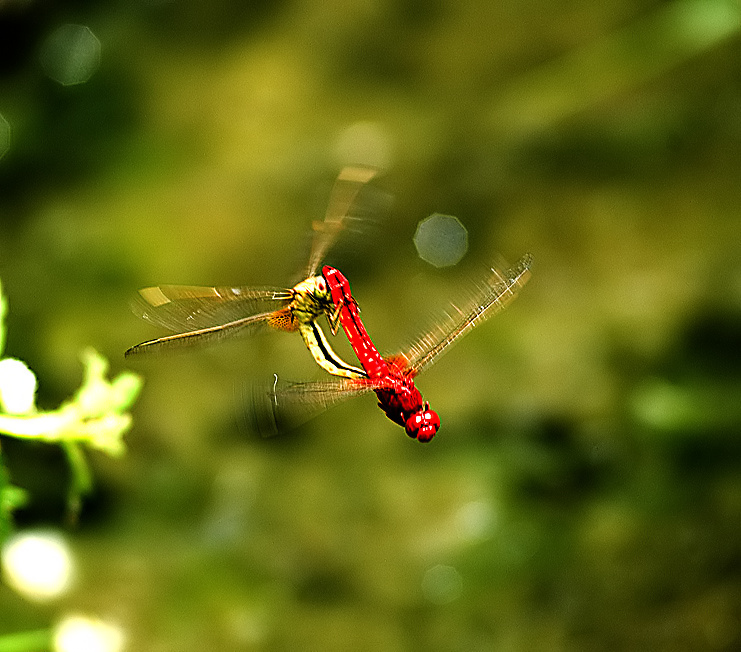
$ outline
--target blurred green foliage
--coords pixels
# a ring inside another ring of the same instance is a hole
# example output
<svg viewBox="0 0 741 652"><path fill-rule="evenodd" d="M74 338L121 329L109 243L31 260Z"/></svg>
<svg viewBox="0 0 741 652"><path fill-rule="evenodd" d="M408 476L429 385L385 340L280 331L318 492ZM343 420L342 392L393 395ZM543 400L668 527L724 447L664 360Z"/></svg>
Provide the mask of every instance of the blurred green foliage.
<svg viewBox="0 0 741 652"><path fill-rule="evenodd" d="M738 393L741 386L741 110L739 4L736 0L587 3L384 0L376 3L289 1L278 3L0 3L0 113L11 127L10 148L0 162L0 274L12 299L6 353L26 361L43 380L38 405L56 405L73 390L79 351L91 344L118 368L126 347L157 334L128 314L127 300L141 286L161 283L291 285L304 262L311 220L322 216L331 183L343 163L386 161L388 172L376 186L394 198L363 238L348 237L328 259L349 277L376 345L392 353L455 297L466 277L499 252L512 261L528 250L536 257L532 280L506 313L471 334L417 383L443 422L429 447L410 441L366 398L338 406L289 436L261 441L239 427L241 388L271 378L320 379L298 337L278 334L139 364L147 378L124 459L93 458L96 486L71 537L82 571L79 585L54 607L54 614L81 609L107 614L123 626L131 649L240 650L737 649L741 641L741 490ZM4 461L29 483L34 501L16 513L20 527L63 520L66 458L4 441ZM46 77L38 58L46 39L62 24L85 24L101 43L101 66L86 84L64 88ZM435 212L457 216L468 230L469 252L458 268L435 270L417 258L412 239L418 221ZM50 615L0 587L0 633L44 628ZM432 586L427 571L440 566L458 571L460 594Z"/></svg>

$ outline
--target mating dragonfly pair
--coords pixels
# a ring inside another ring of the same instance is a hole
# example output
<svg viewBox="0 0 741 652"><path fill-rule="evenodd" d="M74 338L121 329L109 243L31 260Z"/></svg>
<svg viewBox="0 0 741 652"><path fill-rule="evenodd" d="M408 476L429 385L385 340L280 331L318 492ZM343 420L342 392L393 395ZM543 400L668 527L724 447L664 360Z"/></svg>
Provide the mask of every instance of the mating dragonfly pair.
<svg viewBox="0 0 741 652"><path fill-rule="evenodd" d="M467 301L461 306L452 305L447 315L413 344L407 352L385 357L378 352L361 321L357 302L352 296L347 278L336 268L325 266L316 274L326 254L348 222L350 210L359 192L376 174L376 170L362 167L344 168L335 182L324 222L314 222L314 237L305 279L292 288L208 287L164 285L140 290L134 309L140 317L176 333L139 344L125 351L127 356L155 352L188 345L213 341L265 327L287 331L298 331L316 362L335 379L321 382L293 383L279 387L277 382L268 390L255 397L253 409L268 417L272 429L279 430L298 412L316 412L350 396L373 391L377 397L379 406L391 420L403 427L409 436L423 442L429 441L439 429L440 420L415 386L414 378L437 359L453 343L479 323L505 308L530 277L531 256L526 254L510 269L491 268L486 276L472 288ZM332 349L317 320L326 315L333 336L342 327L361 367L348 364Z"/></svg>

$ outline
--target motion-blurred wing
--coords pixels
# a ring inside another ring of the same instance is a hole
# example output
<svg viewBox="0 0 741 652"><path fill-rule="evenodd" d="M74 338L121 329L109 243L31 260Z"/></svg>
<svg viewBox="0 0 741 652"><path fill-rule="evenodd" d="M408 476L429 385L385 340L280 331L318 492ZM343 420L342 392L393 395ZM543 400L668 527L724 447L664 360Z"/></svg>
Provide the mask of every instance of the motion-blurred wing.
<svg viewBox="0 0 741 652"><path fill-rule="evenodd" d="M418 339L411 347L408 353L404 354L409 361L409 368L416 373L430 365L458 339L467 333L477 325L505 308L514 299L530 277L531 255L526 253L513 268L504 270L500 267L492 267L488 275L472 288L467 300L460 305L452 304L444 318L429 331Z"/></svg>
<svg viewBox="0 0 741 652"><path fill-rule="evenodd" d="M373 386L369 381L345 379L326 381L298 383L281 381L275 376L273 382L268 386L253 386L251 399L248 409L248 418L251 428L265 437L270 436L293 429L315 417L328 408L351 397L372 391Z"/></svg>
<svg viewBox="0 0 741 652"><path fill-rule="evenodd" d="M367 167L346 167L340 173L331 192L328 208L323 222L314 221L313 226L315 232L305 278L309 278L315 276L329 249L335 242L340 233L346 226L349 211L361 189L366 184L378 174L378 169Z"/></svg>
<svg viewBox="0 0 741 652"><path fill-rule="evenodd" d="M141 289L131 305L133 312L143 319L157 325L175 332L176 334L145 342L126 351L126 356L143 352L153 353L166 349L214 341L262 326L273 312L285 306L293 297L292 291L279 288L212 287L166 285Z"/></svg>

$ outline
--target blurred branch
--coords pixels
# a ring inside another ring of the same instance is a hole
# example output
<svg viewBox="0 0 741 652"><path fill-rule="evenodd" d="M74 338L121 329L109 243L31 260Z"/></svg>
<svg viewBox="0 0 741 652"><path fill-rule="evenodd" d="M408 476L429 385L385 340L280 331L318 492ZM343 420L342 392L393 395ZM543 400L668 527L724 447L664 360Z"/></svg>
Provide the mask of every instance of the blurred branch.
<svg viewBox="0 0 741 652"><path fill-rule="evenodd" d="M88 349L81 355L85 368L83 384L73 398L63 404L57 410L18 415L0 413L0 433L18 438L33 439L54 443L80 442L114 456L122 455L126 449L121 436L131 427L131 415L125 412L135 401L142 384L140 377L130 372L123 372L109 383L105 378L108 367L107 361L92 349ZM0 376L0 385L13 380Z"/></svg>
<svg viewBox="0 0 741 652"><path fill-rule="evenodd" d="M86 349L81 356L84 367L83 384L72 398L53 411L38 411L35 406L36 376L22 361L10 358L0 359L0 434L22 439L28 439L62 445L73 473L68 499L69 512L74 517L79 512L82 497L91 491L93 484L92 476L81 448L82 445L102 451L112 456L121 456L125 451L123 436L131 427L132 418L128 411L140 392L143 380L132 372L123 372L110 381L105 378L109 368L108 362L93 349ZM22 497L19 489L10 485L4 466L0 465L0 536L8 532L10 515ZM4 341L4 317L8 307L0 289L0 352Z"/></svg>
<svg viewBox="0 0 741 652"><path fill-rule="evenodd" d="M489 122L500 139L517 141L543 130L568 117L647 82L689 59L717 45L741 30L741 2L737 0L681 0L668 4L647 18L551 62L522 77L498 94L490 114Z"/></svg>

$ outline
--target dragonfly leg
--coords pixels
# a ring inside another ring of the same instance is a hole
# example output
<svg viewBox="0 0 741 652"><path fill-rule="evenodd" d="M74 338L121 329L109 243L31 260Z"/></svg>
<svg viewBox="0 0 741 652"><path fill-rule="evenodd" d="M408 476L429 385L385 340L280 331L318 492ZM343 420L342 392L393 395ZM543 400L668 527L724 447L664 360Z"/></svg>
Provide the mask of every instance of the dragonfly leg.
<svg viewBox="0 0 741 652"><path fill-rule="evenodd" d="M344 307L351 304L354 305L358 313L360 313L360 307L356 300L352 296L348 297L342 296L337 302L333 310L327 315L331 331L333 335L336 335L341 324L341 314Z"/></svg>
<svg viewBox="0 0 741 652"><path fill-rule="evenodd" d="M340 304L335 306L333 310L327 315L328 321L330 326L330 330L333 336L337 335L340 325L340 315L343 305L341 302Z"/></svg>

